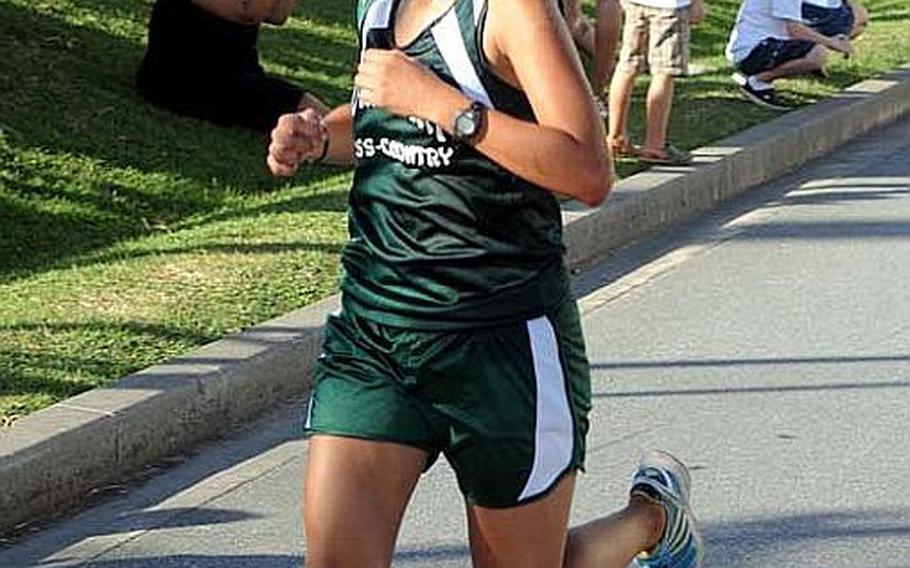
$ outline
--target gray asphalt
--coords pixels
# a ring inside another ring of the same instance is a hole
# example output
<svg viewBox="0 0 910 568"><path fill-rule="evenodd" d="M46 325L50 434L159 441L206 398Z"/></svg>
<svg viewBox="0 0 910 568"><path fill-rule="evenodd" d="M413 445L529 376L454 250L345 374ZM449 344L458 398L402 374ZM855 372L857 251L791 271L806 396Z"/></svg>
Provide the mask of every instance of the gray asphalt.
<svg viewBox="0 0 910 568"><path fill-rule="evenodd" d="M660 446L682 457L693 468L694 506L706 530L709 567L910 567L910 221L910 123L910 118L850 145L689 224L625 250L578 276L577 285L594 376L595 403L587 472L580 481L572 520L582 523L622 505L638 450ZM296 435L302 405L292 405L130 488L109 488L99 505L0 548L0 566L271 568L298 566L305 550L300 523L300 478L306 448ZM440 462L423 478L402 530L395 566L468 567L463 513L450 469Z"/></svg>

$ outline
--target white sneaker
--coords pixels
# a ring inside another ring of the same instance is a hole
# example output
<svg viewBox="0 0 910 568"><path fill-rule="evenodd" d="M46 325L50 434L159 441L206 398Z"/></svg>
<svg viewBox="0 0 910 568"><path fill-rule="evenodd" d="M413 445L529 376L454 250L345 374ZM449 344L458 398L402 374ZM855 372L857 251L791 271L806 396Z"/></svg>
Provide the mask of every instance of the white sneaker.
<svg viewBox="0 0 910 568"><path fill-rule="evenodd" d="M643 454L633 479L631 493L641 495L662 505L666 509L667 518L663 536L658 544L653 550L639 555L635 560L635 565L641 568L697 568L701 565L704 552L704 544L689 505L689 499L691 484L689 473L685 465L667 452L653 450Z"/></svg>

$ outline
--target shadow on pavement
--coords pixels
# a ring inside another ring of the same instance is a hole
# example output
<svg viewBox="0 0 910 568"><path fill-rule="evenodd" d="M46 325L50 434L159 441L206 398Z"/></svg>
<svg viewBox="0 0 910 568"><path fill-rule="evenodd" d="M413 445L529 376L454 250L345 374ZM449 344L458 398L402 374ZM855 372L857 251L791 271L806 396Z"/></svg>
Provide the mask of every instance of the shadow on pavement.
<svg viewBox="0 0 910 568"><path fill-rule="evenodd" d="M470 550L466 544L458 545L453 544L422 548L401 548L396 553L393 562L394 566L404 565L415 566L432 566L435 562L451 561L460 559L464 560L466 566L470 565Z"/></svg>
<svg viewBox="0 0 910 568"><path fill-rule="evenodd" d="M608 363L593 363L590 368L605 370L659 369L678 368L722 367L743 366L763 366L809 364L813 365L822 364L873 363L891 363L910 362L910 354L900 354L896 355L888 355L812 357L749 358L735 359L684 359L661 361L620 361Z"/></svg>
<svg viewBox="0 0 910 568"><path fill-rule="evenodd" d="M172 528L228 524L259 518L257 513L208 507L152 509L172 497L222 472L289 442L299 439L300 412L303 405L298 401L275 409L274 413L256 423L239 426L236 430L223 432L223 437L197 448L192 455L175 457L150 466L134 475L123 484L115 486L113 492L100 491L97 495L86 497L84 511L73 516L64 515L59 521L36 527L39 531L0 543L0 566L56 566L57 562L41 564L41 560L78 543L100 536ZM185 564L175 560L169 563L159 559L122 561L118 563L91 563L96 566L289 566L288 557L284 557L284 563L266 563L271 557L263 557L251 564L246 562L248 557L235 557L236 563L221 564L204 562L204 557L188 556ZM286 464L286 460L272 464L270 471ZM213 561L221 562L223 557L213 557ZM205 454L205 459L195 459L199 454Z"/></svg>
<svg viewBox="0 0 910 568"><path fill-rule="evenodd" d="M865 511L856 510L821 512L718 523L709 523L704 526L707 552L706 565L713 568L728 567L746 568L753 567L804 565L799 552L806 552L808 559L818 554L817 544L829 547L827 543L835 543L840 546L882 547L882 554L889 554L882 546L884 540L905 539L910 535L910 509L880 509ZM93 562L89 565L96 568L288 568L301 566L304 558L290 555L210 555L187 554L144 558L130 558ZM464 545L442 545L437 547L403 549L396 554L393 566L432 566L438 562L464 560L464 566L470 566L470 550ZM44 568L69 565L65 559L35 565Z"/></svg>
<svg viewBox="0 0 910 568"><path fill-rule="evenodd" d="M293 556L280 555L194 555L188 554L146 558L133 558L95 562L91 562L88 566L100 568L204 568L283 568L300 567L302 563L301 559ZM36 565L45 568L73 566L65 560Z"/></svg>
<svg viewBox="0 0 910 568"><path fill-rule="evenodd" d="M606 371L652 369L656 370L747 366L789 366L805 364L814 365L834 365L876 363L910 363L910 354L893 355L846 357L796 357L688 360L648 361L620 361L613 363L591 363L591 369ZM714 388L703 388L609 391L593 393L592 398L597 399L718 395L770 393L816 392L854 390L910 388L910 380L904 379L857 382L844 382L796 385L773 385L729 386Z"/></svg>
<svg viewBox="0 0 910 568"><path fill-rule="evenodd" d="M777 566L821 566L818 545L824 545L826 551L846 546L857 548L857 558L863 555L862 549L882 551L879 560L869 558L869 565L881 566L880 561L884 558L893 558L899 562L888 566L906 566L905 561L900 555L894 555L895 547L889 552L884 540L902 539L905 544L910 532L910 509L879 509L864 511L840 511L812 513L706 525L705 532L708 557L706 564L712 568L727 567L743 568ZM844 566L852 562L845 559Z"/></svg>
<svg viewBox="0 0 910 568"><path fill-rule="evenodd" d="M261 518L261 515L248 512L228 509L206 508L171 508L159 510L131 512L121 515L118 531L122 533L147 530L156 530L207 525L219 525Z"/></svg>

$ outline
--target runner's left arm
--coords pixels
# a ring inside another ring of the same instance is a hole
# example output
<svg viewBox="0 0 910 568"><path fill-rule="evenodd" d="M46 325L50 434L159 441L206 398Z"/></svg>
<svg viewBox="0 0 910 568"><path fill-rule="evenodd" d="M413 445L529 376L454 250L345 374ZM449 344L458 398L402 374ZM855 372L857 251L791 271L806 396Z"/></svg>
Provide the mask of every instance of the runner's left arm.
<svg viewBox="0 0 910 568"><path fill-rule="evenodd" d="M336 165L349 165L353 163L353 148L352 121L350 105L346 104L337 107L324 116L314 109L308 109L301 112L283 115L271 134L271 141L268 152L267 163L273 174L277 176L286 177L294 175L302 163L311 163L315 161Z"/></svg>
<svg viewBox="0 0 910 568"><path fill-rule="evenodd" d="M592 96L566 26L553 0L497 0L489 3L486 45L491 46L493 65L499 69L510 68L516 81L526 93L536 116L537 122L524 121L493 109L489 110L486 132L475 143L475 148L511 172L552 191L572 197L591 206L601 203L613 186L612 161L606 147L603 125L594 108ZM355 79L362 100L403 116L415 116L433 121L451 134L455 115L470 105L470 100L464 93L440 80L430 71L400 51L371 49L365 52Z"/></svg>

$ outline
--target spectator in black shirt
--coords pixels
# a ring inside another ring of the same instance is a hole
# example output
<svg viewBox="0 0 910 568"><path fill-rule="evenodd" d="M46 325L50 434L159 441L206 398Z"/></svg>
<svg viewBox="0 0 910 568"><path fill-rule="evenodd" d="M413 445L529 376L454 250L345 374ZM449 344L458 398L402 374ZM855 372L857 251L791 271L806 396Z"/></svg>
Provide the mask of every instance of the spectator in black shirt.
<svg viewBox="0 0 910 568"><path fill-rule="evenodd" d="M143 97L151 103L178 113L203 119L219 124L247 127L266 132L272 129L280 115L312 107L322 111L326 108L318 99L297 86L266 74L259 63L258 44L259 27L263 23L281 25L286 21L295 4L295 0L158 0L153 8L149 27L148 48L138 73L138 88Z"/></svg>

